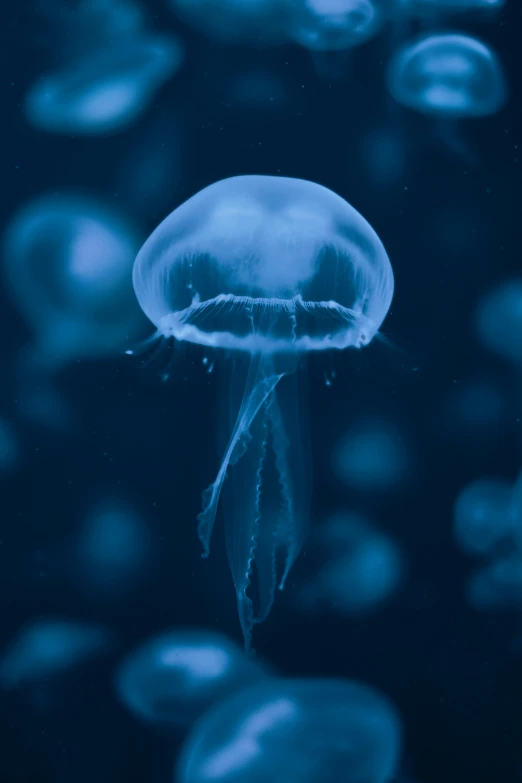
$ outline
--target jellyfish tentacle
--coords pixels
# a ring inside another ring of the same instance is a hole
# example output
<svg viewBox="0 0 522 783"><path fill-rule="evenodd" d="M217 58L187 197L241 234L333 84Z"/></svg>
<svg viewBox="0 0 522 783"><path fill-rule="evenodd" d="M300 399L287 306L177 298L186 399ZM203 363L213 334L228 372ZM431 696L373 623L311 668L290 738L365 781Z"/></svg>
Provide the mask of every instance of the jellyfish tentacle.
<svg viewBox="0 0 522 783"><path fill-rule="evenodd" d="M217 511L220 495L229 465L234 465L247 450L251 426L260 409L267 398L273 391L284 374L274 374L271 360L260 353L252 357L243 398L237 419L215 481L204 491L202 498L202 510L198 516L198 534L203 547L203 557L208 557L210 549L210 541Z"/></svg>

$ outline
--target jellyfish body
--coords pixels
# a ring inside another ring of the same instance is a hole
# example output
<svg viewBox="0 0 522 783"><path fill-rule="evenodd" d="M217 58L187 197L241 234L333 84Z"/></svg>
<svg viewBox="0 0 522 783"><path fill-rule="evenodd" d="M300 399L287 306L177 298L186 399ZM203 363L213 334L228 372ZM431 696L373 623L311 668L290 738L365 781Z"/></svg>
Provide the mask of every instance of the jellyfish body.
<svg viewBox="0 0 522 783"><path fill-rule="evenodd" d="M314 183L295 179L244 175L213 184L180 206L157 228L140 251L134 267L134 286L143 311L158 328L158 334L218 349L228 349L249 360L246 382L234 372L226 397L242 399L217 477L205 492L197 530L207 556L223 482L230 468L235 498L229 512L225 511L227 548L245 641L248 647L253 623L267 618L277 583L281 589L302 545L307 512L302 439L294 377L298 358L306 352L364 346L375 336L389 308L393 291L393 276L389 260L379 238L362 216L336 194ZM257 595L256 611L247 590L255 572ZM280 575L276 577L278 552L285 556Z"/></svg>
<svg viewBox="0 0 522 783"><path fill-rule="evenodd" d="M183 54L181 44L175 39L157 35L144 35L119 42L114 46L89 53L56 73L43 77L28 91L25 104L27 120L35 127L52 133L90 135L102 135L122 130L136 120L146 108L159 88L181 65Z"/></svg>
<svg viewBox="0 0 522 783"><path fill-rule="evenodd" d="M27 204L12 218L4 243L4 273L7 286L17 307L32 333L31 347L19 357L17 370L20 403L25 412L49 423L58 422L63 413L63 405L49 383L49 375L72 359L104 356L121 350L127 341L137 337L142 327L142 316L133 295L131 271L137 245L135 233L120 214L102 202L72 192L61 195L44 195Z"/></svg>
<svg viewBox="0 0 522 783"><path fill-rule="evenodd" d="M498 479L480 479L465 487L458 497L454 508L454 535L460 547L465 553L473 555L492 554L496 548L511 535L512 524L510 512L510 507L512 496L512 487L508 482Z"/></svg>
<svg viewBox="0 0 522 783"><path fill-rule="evenodd" d="M522 367L522 278L515 278L498 285L485 295L479 304L476 316L476 326L479 337L488 348L513 364L517 369Z"/></svg>
<svg viewBox="0 0 522 783"><path fill-rule="evenodd" d="M170 7L176 16L203 34L226 43L238 44L253 43L258 45L279 43L284 40L283 14L284 3L280 0L170 0Z"/></svg>
<svg viewBox="0 0 522 783"><path fill-rule="evenodd" d="M16 689L38 681L47 680L104 652L110 645L112 640L108 631L96 625L51 619L41 619L22 629L4 652L0 660L0 686L6 689Z"/></svg>
<svg viewBox="0 0 522 783"><path fill-rule="evenodd" d="M290 39L310 50L318 52L346 50L364 42L377 33L382 23L381 15L373 0L289 0L287 26Z"/></svg>
<svg viewBox="0 0 522 783"><path fill-rule="evenodd" d="M472 607L478 611L501 611L520 610L522 606L522 555L516 551L509 554L497 557L470 577L466 589L468 601Z"/></svg>
<svg viewBox="0 0 522 783"><path fill-rule="evenodd" d="M139 718L153 724L183 727L191 724L217 702L236 691L267 677L267 671L261 664L246 657L240 649L221 634L191 629L184 631L179 630L162 634L146 642L128 655L119 667L116 677L116 687L122 701Z"/></svg>
<svg viewBox="0 0 522 783"><path fill-rule="evenodd" d="M195 727L183 750L176 774L176 783L242 783L247 780L259 783L314 783L319 780L340 781L347 783L389 783L397 772L401 743L401 724L395 709L384 696L368 686L351 680L275 680L241 691L207 713Z"/></svg>
<svg viewBox="0 0 522 783"><path fill-rule="evenodd" d="M299 602L302 608L308 610L331 610L343 615L354 615L370 612L384 604L396 591L404 577L404 562L402 554L395 542L356 515L340 512L318 528L315 537L314 550L317 554L318 566L314 575L307 579L300 593Z"/></svg>
<svg viewBox="0 0 522 783"><path fill-rule="evenodd" d="M388 69L388 86L395 100L409 108L425 114L451 118L488 116L495 113L501 109L507 98L507 89L502 66L493 51L483 43L469 36L457 34L440 34L425 36L413 43L406 44L394 55Z"/></svg>

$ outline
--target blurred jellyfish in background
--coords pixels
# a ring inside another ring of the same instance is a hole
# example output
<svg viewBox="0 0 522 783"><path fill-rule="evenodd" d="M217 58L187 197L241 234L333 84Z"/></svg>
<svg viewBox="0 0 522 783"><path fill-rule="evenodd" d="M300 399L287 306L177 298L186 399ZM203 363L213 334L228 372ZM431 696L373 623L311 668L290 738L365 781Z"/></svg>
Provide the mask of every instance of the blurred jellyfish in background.
<svg viewBox="0 0 522 783"><path fill-rule="evenodd" d="M364 165L365 172L371 180L373 186L379 188L393 187L404 181L407 166L406 155L406 147L404 137L389 127L384 127L365 132L360 144L360 156Z"/></svg>
<svg viewBox="0 0 522 783"><path fill-rule="evenodd" d="M407 446L402 435L394 423L385 419L371 418L366 420L361 420L344 433L334 449L332 464L334 474L344 485L362 492L386 492L400 485L407 479L410 468L410 460Z"/></svg>
<svg viewBox="0 0 522 783"><path fill-rule="evenodd" d="M494 114L501 110L508 98L508 90L503 68L495 53L485 44L470 36L452 33L426 35L413 42L406 43L394 54L388 67L387 80L389 90L393 98L400 104L412 110L439 120L444 120L445 124L438 123L438 130L448 147L458 154L467 155L466 147L458 140L451 122L465 118L478 118Z"/></svg>
<svg viewBox="0 0 522 783"><path fill-rule="evenodd" d="M123 351L125 345L139 335L143 326L142 317L133 295L131 271L137 247L136 234L120 214L102 202L70 192L59 195L47 194L27 203L16 213L9 224L4 244L4 279L15 304L32 333L32 343L19 362L19 404L22 412L48 422L58 423L65 411L63 401L58 401L48 382L48 376L72 360L101 357Z"/></svg>
<svg viewBox="0 0 522 783"><path fill-rule="evenodd" d="M493 114L500 110L507 99L507 88L502 67L497 57L488 46L469 36L449 33L425 36L413 43L408 43L394 55L388 69L388 85L394 100L413 110L426 114L453 118L468 117L481 117Z"/></svg>
<svg viewBox="0 0 522 783"><path fill-rule="evenodd" d="M479 337L485 346L512 364L518 372L522 367L522 277L514 279L498 284L483 297L478 306L476 314L476 327Z"/></svg>
<svg viewBox="0 0 522 783"><path fill-rule="evenodd" d="M67 559L72 562L72 575L81 588L91 597L100 597L104 601L123 597L140 583L149 564L152 552L150 534L142 517L129 503L115 497L107 497L92 505L87 514L75 543L73 557L69 554Z"/></svg>
<svg viewBox="0 0 522 783"><path fill-rule="evenodd" d="M522 609L522 555L518 552L514 552L508 555L499 556L471 576L468 581L466 588L467 599L472 608L478 611L510 611Z"/></svg>
<svg viewBox="0 0 522 783"><path fill-rule="evenodd" d="M314 573L310 574L298 592L298 605L305 611L331 611L346 615L363 614L377 609L393 597L403 582L405 570L404 558L399 548L391 538L374 528L363 518L356 514L340 512L318 527L310 541L310 558L316 565Z"/></svg>
<svg viewBox="0 0 522 783"><path fill-rule="evenodd" d="M188 24L202 34L227 44L243 44L270 45L282 43L285 37L283 0L170 0L170 8L180 20Z"/></svg>
<svg viewBox="0 0 522 783"><path fill-rule="evenodd" d="M301 548L306 530L309 483L306 479L306 447L302 447L305 416L300 417L297 375L299 361L307 352L365 346L373 339L388 311L393 293L393 272L382 243L365 219L340 197L316 183L283 177L241 176L217 182L195 195L169 215L145 243L136 260L133 276L137 299L157 330L157 337L194 343L205 347L235 351L236 362L228 383L224 385L225 419L230 421L230 437L215 480L204 493L198 533L207 557L225 476L231 470L233 501L225 510L227 553L235 587L238 611L247 649L250 645L253 625L268 618L278 586L281 591ZM251 581L255 586L253 602Z"/></svg>
<svg viewBox="0 0 522 783"><path fill-rule="evenodd" d="M289 38L305 48L315 52L342 51L364 43L378 32L383 21L378 5L374 0L286 0L288 18L287 25Z"/></svg>
<svg viewBox="0 0 522 783"><path fill-rule="evenodd" d="M121 700L138 718L152 724L175 727L188 727L215 703L245 687L267 678L268 670L260 663L246 657L242 650L224 636L215 632L190 629L163 633L144 643L127 655L116 672L116 688Z"/></svg>
<svg viewBox="0 0 522 783"><path fill-rule="evenodd" d="M179 41L172 37L148 34L125 41L119 41L106 49L97 50L67 64L63 69L39 79L28 92L25 105L27 120L37 129L55 133L81 135L101 135L121 131L137 120L149 105L159 89L180 67L183 57L183 50Z"/></svg>
<svg viewBox="0 0 522 783"><path fill-rule="evenodd" d="M0 417L0 478L3 478L10 474L16 467L20 458L20 448L18 440L14 430L9 421L3 417Z"/></svg>
<svg viewBox="0 0 522 783"><path fill-rule="evenodd" d="M348 783L388 783L394 779L400 762L402 735L400 719L393 705L379 692L364 684L347 680L280 680L266 682L239 692L208 712L195 726L186 743L176 770L176 783L242 783L247 780L259 783L312 783L324 780Z"/></svg>
<svg viewBox="0 0 522 783"><path fill-rule="evenodd" d="M508 415L509 406L506 391L498 378L478 377L467 378L462 382L453 384L442 400L438 401L433 418L433 433L435 437L449 440L458 447L466 450L479 444L484 445L491 444L495 438L502 437L511 422Z"/></svg>
<svg viewBox="0 0 522 783"><path fill-rule="evenodd" d="M0 687L9 690L23 688L32 684L49 680L92 659L101 655L111 647L113 639L109 631L97 625L54 619L40 619L21 629L2 654L0 658Z"/></svg>
<svg viewBox="0 0 522 783"><path fill-rule="evenodd" d="M473 556L493 554L499 545L509 540L512 533L512 523L510 511L510 505L512 497L512 486L508 481L492 478L473 481L461 491L456 500L454 510L454 535L460 549L464 552Z"/></svg>

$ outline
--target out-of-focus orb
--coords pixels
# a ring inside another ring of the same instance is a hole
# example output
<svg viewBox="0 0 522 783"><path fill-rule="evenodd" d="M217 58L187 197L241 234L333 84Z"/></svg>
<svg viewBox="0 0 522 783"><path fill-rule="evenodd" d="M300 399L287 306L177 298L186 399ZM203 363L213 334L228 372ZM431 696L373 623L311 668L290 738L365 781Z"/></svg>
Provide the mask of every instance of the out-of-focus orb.
<svg viewBox="0 0 522 783"><path fill-rule="evenodd" d="M479 304L476 315L476 328L479 336L484 345L505 359L513 363L518 367L522 366L522 278L516 278L505 282L493 288L482 300Z"/></svg>
<svg viewBox="0 0 522 783"><path fill-rule="evenodd" d="M242 650L225 637L217 633L201 630L181 630L162 634L146 642L130 653L120 666L116 678L116 688L123 703L138 717L150 723L183 726L191 724L216 702L238 690L267 677L267 672L261 664L245 656Z"/></svg>
<svg viewBox="0 0 522 783"><path fill-rule="evenodd" d="M348 49L364 42L376 34L382 23L381 13L373 0L287 0L288 26L289 38L311 51L338 51Z"/></svg>
<svg viewBox="0 0 522 783"><path fill-rule="evenodd" d="M118 212L102 203L74 193L60 195L48 194L28 203L17 212L9 225L4 248L4 270L7 285L17 306L33 333L39 357L43 364L56 365L68 359L89 356L95 357L119 351L128 340L136 337L142 325L142 318L133 293L131 271L138 244L135 232Z"/></svg>
<svg viewBox="0 0 522 783"><path fill-rule="evenodd" d="M469 580L466 589L467 597L471 607L479 611L501 611L520 610L522 606L522 556L518 553L512 553L506 556L499 557L474 574Z"/></svg>
<svg viewBox="0 0 522 783"><path fill-rule="evenodd" d="M38 129L61 134L102 135L123 130L135 121L148 106L158 90L175 72L180 66L183 58L183 48L176 38L155 35L133 38L92 53L72 62L61 71L43 77L33 85L26 97L26 115L29 122Z"/></svg>
<svg viewBox="0 0 522 783"><path fill-rule="evenodd" d="M314 549L320 551L321 562L317 573L308 580L300 592L299 601L302 608L308 610L328 610L349 615L369 612L381 606L395 594L404 577L404 559L397 545L391 539L371 526L357 515L338 513L325 524L320 526L317 532Z"/></svg>
<svg viewBox="0 0 522 783"><path fill-rule="evenodd" d="M510 536L512 524L510 514L510 505L512 494L512 485L507 481L492 478L474 481L461 492L456 500L454 512L454 535L461 550L471 555L481 555L488 554L495 550L498 544Z"/></svg>
<svg viewBox="0 0 522 783"><path fill-rule="evenodd" d="M176 16L203 34L226 43L268 45L282 42L285 36L284 21L284 5L282 0L170 0L170 7Z"/></svg>
<svg viewBox="0 0 522 783"><path fill-rule="evenodd" d="M37 682L46 681L103 653L111 644L112 638L108 631L98 626L89 624L50 619L37 621L20 630L0 658L0 686L6 689L15 689Z"/></svg>
<svg viewBox="0 0 522 783"><path fill-rule="evenodd" d="M495 53L486 45L472 37L458 34L438 34L425 36L413 43L407 43L395 53L389 65L387 74L389 90L396 101L418 112L449 117L481 117L497 113L507 100L508 92L503 69Z"/></svg>
<svg viewBox="0 0 522 783"><path fill-rule="evenodd" d="M406 444L394 425L384 420L372 419L358 425L344 434L334 450L333 459L333 470L338 479L351 488L365 492L386 491L400 484L406 477L409 466L409 462Z"/></svg>
<svg viewBox="0 0 522 783"><path fill-rule="evenodd" d="M401 724L394 707L385 697L369 686L348 680L273 680L239 692L207 713L195 727L187 741L177 768L177 783L244 783L249 780L258 783L314 783L318 781L340 781L354 783L388 783L396 775L401 748Z"/></svg>

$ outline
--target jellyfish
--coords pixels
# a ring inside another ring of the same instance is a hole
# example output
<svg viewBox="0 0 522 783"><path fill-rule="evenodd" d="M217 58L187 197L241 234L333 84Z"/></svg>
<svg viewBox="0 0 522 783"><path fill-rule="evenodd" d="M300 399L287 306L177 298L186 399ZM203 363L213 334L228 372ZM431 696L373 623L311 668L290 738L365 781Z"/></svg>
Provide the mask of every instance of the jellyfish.
<svg viewBox="0 0 522 783"><path fill-rule="evenodd" d="M314 783L319 780L340 781L347 783L387 783L393 779L398 767L402 741L401 723L395 708L382 694L365 684L349 680L323 679L285 680L281 679L259 684L239 692L209 711L195 726L184 746L175 775L176 783L242 783L247 780L259 783Z"/></svg>
<svg viewBox="0 0 522 783"><path fill-rule="evenodd" d="M485 346L509 362L519 371L522 366L522 278L514 278L496 285L480 300L476 313L476 329L479 337Z"/></svg>
<svg viewBox="0 0 522 783"><path fill-rule="evenodd" d="M69 669L74 668L105 652L112 645L112 636L110 632L98 625L51 618L43 618L33 622L20 630L0 658L0 687L9 690L21 688L36 682L48 680Z"/></svg>
<svg viewBox="0 0 522 783"><path fill-rule="evenodd" d="M147 641L131 652L120 665L116 674L116 688L122 702L140 719L155 725L185 727L191 724L218 701L245 687L266 679L269 670L258 661L246 657L238 647L221 634L204 630L190 629L163 633Z"/></svg>
<svg viewBox="0 0 522 783"><path fill-rule="evenodd" d="M522 555L516 551L497 557L471 576L466 587L467 598L470 605L477 611L503 611L520 610L522 606Z"/></svg>
<svg viewBox="0 0 522 783"><path fill-rule="evenodd" d="M502 66L493 51L483 43L469 36L454 34L427 35L414 43L408 43L394 55L388 70L388 86L395 100L411 109L427 114L449 117L482 117L496 113L501 109L507 98L507 90Z"/></svg>
<svg viewBox="0 0 522 783"><path fill-rule="evenodd" d="M334 473L345 484L355 490L370 492L390 490L404 481L408 473L409 463L406 445L401 434L391 422L375 418L360 422L351 430L343 434L334 451L333 460Z"/></svg>
<svg viewBox="0 0 522 783"><path fill-rule="evenodd" d="M319 526L313 539L313 553L307 560L317 561L314 573L306 579L299 593L299 605L308 611L325 609L349 616L371 612L386 603L396 592L404 578L404 561L401 551L393 540L357 515L344 512L339 512L325 523Z"/></svg>
<svg viewBox="0 0 522 783"><path fill-rule="evenodd" d="M450 149L466 154L466 149L455 134L454 124L457 119L483 117L498 113L507 100L508 92L503 68L495 53L486 45L478 40L466 35L449 33L424 36L416 41L407 43L395 53L388 67L387 76L388 87L392 96L399 104L438 120L438 130Z"/></svg>
<svg viewBox="0 0 522 783"><path fill-rule="evenodd" d="M512 487L509 482L499 479L480 479L469 484L459 495L456 501L454 511L454 535L462 551L471 555L485 555L494 553L497 548L511 536L512 526L510 507L512 496Z"/></svg>
<svg viewBox="0 0 522 783"><path fill-rule="evenodd" d="M46 194L24 205L11 219L4 242L4 274L7 286L17 307L33 334L33 343L19 358L19 400L26 413L33 411L38 419L59 422L64 406L49 385L49 377L71 359L98 357L119 352L128 340L137 338L142 328L142 314L136 305L132 287L131 270L137 246L135 231L116 210L94 199L70 191L61 195Z"/></svg>
<svg viewBox="0 0 522 783"><path fill-rule="evenodd" d="M288 0L288 30L290 39L312 51L320 52L345 50L362 43L375 35L380 28L383 20L377 5L371 0Z"/></svg>
<svg viewBox="0 0 522 783"><path fill-rule="evenodd" d="M228 44L240 44L271 45L283 42L285 37L284 20L284 0L170 0L170 8L176 16L206 36Z"/></svg>
<svg viewBox="0 0 522 783"><path fill-rule="evenodd" d="M26 116L31 125L40 130L61 134L102 135L121 131L138 119L150 103L158 90L180 67L183 57L182 46L176 38L157 35L142 35L87 54L57 72L43 77L34 84L26 96L25 105Z"/></svg>
<svg viewBox="0 0 522 783"><path fill-rule="evenodd" d="M366 220L338 195L315 183L296 179L262 176L239 176L212 184L175 209L151 235L137 256L132 277L141 308L157 328L157 335L195 344L236 356L236 371L232 373L224 395L228 412L241 399L232 415L235 420L216 479L203 494L203 505L197 531L207 557L223 483L230 472L234 501L225 512L227 552L236 592L239 615L247 649L250 644L252 626L269 616L277 584L281 591L303 542L307 516L306 446L303 440L305 417L301 415L296 378L299 360L305 353L367 345L375 336L389 308L393 292L393 272L384 247ZM255 608L249 589L255 585Z"/></svg>

